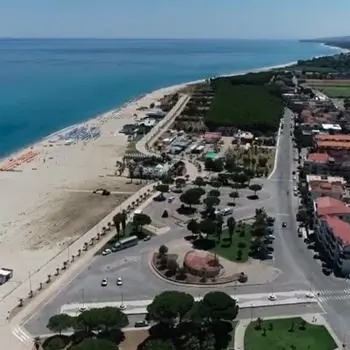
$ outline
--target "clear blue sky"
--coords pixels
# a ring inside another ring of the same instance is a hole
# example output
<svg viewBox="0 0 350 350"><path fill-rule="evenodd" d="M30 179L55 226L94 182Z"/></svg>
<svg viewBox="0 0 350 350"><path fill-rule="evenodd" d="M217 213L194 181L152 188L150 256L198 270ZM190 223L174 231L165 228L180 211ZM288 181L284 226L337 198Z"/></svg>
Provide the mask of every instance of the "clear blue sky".
<svg viewBox="0 0 350 350"><path fill-rule="evenodd" d="M350 35L350 0L171 0L0 0L0 37L88 37L165 38L296 38Z"/></svg>

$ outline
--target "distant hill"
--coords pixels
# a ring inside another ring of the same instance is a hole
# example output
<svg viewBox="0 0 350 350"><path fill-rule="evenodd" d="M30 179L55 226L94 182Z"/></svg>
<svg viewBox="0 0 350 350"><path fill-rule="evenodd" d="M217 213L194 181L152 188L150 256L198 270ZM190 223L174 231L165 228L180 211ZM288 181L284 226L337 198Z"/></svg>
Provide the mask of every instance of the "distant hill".
<svg viewBox="0 0 350 350"><path fill-rule="evenodd" d="M301 42L310 42L323 43L326 45L338 47L344 49L350 49L350 36L344 36L340 37L331 37L325 38L309 39L305 39L299 41Z"/></svg>

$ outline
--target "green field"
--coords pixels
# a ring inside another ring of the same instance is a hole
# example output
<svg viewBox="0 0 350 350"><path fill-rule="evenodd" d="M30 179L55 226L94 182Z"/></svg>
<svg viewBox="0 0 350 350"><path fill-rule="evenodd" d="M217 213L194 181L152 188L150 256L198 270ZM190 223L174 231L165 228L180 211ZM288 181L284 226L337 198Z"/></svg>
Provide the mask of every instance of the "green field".
<svg viewBox="0 0 350 350"><path fill-rule="evenodd" d="M251 243L251 226L245 224L245 230L243 231L237 229L232 238L232 243L230 240L228 231L224 230L220 238L220 242L216 244L215 248L210 251L228 260L233 261L240 262L244 262L248 260ZM238 251L241 250L242 254L240 259L238 259ZM244 244L244 246L240 247L240 244Z"/></svg>
<svg viewBox="0 0 350 350"><path fill-rule="evenodd" d="M340 86L322 85L312 86L316 89L321 91L329 97L332 98L346 98L350 97L350 85L348 86Z"/></svg>
<svg viewBox="0 0 350 350"><path fill-rule="evenodd" d="M227 81L219 82L215 87L215 93L213 101L205 117L205 124L212 130L218 127L228 127L233 126L248 131L258 132L262 134L266 132L278 130L277 129L283 110L282 100L278 97L272 94L269 87L264 85L234 85Z"/></svg>
<svg viewBox="0 0 350 350"><path fill-rule="evenodd" d="M302 318L291 318L289 319L281 319L267 320L263 321L261 330L255 330L256 322L250 323L246 330L244 341L244 350L272 350L293 349L298 350L302 349L309 350L333 350L338 347L325 327L306 323L304 330L302 327ZM263 331L264 327L266 331L265 336Z"/></svg>

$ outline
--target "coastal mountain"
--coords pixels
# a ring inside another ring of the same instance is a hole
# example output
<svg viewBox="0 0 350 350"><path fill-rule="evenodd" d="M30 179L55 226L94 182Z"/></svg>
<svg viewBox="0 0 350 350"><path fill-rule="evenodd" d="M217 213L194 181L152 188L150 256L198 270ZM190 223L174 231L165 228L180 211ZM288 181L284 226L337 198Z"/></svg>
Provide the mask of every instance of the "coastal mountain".
<svg viewBox="0 0 350 350"><path fill-rule="evenodd" d="M340 37L332 37L324 38L310 39L306 39L300 40L300 42L311 43L309 42L323 43L326 45L338 47L344 49L350 49L350 36L342 36Z"/></svg>

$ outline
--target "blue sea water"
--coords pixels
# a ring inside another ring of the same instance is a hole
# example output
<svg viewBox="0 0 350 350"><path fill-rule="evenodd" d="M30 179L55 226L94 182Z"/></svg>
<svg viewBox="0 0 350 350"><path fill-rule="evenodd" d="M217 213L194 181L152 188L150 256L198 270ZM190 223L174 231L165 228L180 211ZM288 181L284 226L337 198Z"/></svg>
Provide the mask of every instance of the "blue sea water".
<svg viewBox="0 0 350 350"><path fill-rule="evenodd" d="M221 74L225 74L291 62L296 60L337 53L339 50L312 43L302 43L295 41L239 40L135 40L51 39L2 39L0 43L0 156L4 156L49 134L67 126L87 119L116 107L134 97L161 87Z"/></svg>

